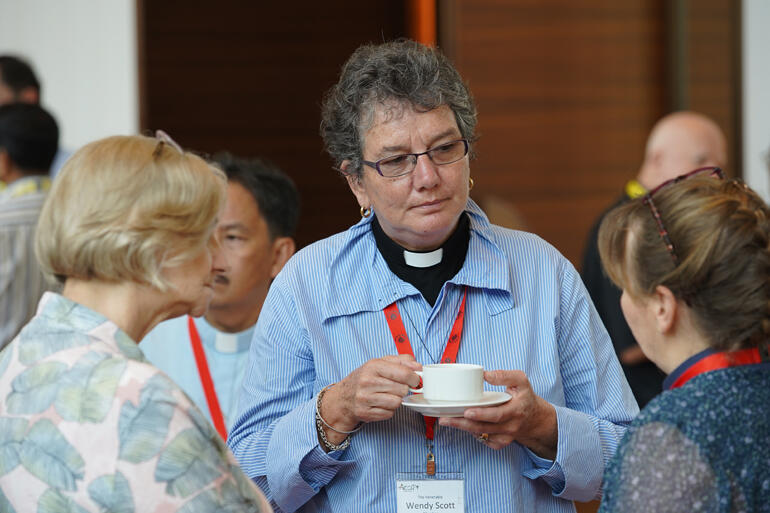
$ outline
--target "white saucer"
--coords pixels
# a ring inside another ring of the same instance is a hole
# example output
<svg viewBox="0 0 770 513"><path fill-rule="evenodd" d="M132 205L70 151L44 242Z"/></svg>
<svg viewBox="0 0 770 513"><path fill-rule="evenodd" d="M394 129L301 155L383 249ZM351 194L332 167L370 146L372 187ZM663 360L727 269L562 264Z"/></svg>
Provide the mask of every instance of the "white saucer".
<svg viewBox="0 0 770 513"><path fill-rule="evenodd" d="M402 401L402 405L415 410L423 415L437 417L462 417L464 413L465 409L473 407L483 407L499 405L508 401L511 397L508 393L504 392L490 391L484 391L480 401L472 402L430 401L424 398L422 394L413 394L405 397Z"/></svg>

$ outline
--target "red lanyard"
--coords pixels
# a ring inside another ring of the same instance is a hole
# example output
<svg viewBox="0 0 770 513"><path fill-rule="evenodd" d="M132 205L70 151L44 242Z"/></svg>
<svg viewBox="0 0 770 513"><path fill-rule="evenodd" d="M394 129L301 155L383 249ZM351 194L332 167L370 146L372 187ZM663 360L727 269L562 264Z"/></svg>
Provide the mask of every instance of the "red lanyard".
<svg viewBox="0 0 770 513"><path fill-rule="evenodd" d="M190 339L200 378L213 423L217 431L224 440L227 441L227 431L222 413L210 373L201 340L194 322L193 318L188 316L188 327Z"/></svg>
<svg viewBox="0 0 770 513"><path fill-rule="evenodd" d="M695 376L709 371L743 365L761 363L763 360L758 348L753 348L729 352L718 352L705 357L686 369L674 382L669 388L672 389L680 387Z"/></svg>
<svg viewBox="0 0 770 513"><path fill-rule="evenodd" d="M399 354L407 354L415 357L397 305L395 301L383 310L390 330ZM455 363L456 361L463 329L463 323L467 292L467 286L463 293L463 297L446 346L441 358L441 363ZM427 473L431 475L435 474L435 465L431 448L434 434L435 417L424 416L428 449L428 460Z"/></svg>

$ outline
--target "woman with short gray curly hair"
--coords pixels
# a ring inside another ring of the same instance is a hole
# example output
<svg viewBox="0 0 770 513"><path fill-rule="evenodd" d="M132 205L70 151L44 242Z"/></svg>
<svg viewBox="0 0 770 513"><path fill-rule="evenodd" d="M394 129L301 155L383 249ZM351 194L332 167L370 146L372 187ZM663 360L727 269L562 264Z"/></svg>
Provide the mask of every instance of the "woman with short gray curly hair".
<svg viewBox="0 0 770 513"><path fill-rule="evenodd" d="M225 268L213 231L225 199L225 175L192 153L183 151L161 131L158 139L138 136L114 136L85 145L70 158L57 177L42 209L36 235L36 251L43 270L60 281L62 293L45 293L35 316L0 355L0 431L4 443L0 461L0 510L17 512L64 511L209 511L220 508L236 511L272 511L259 490L244 476L217 433L182 390L146 361L137 343L161 320L186 314L201 316L209 305L215 275Z"/></svg>
<svg viewBox="0 0 770 513"><path fill-rule="evenodd" d="M770 258L770 209L753 190L738 180L723 180L720 168L703 168L668 182L644 196L609 212L600 226L598 243L601 259L610 278L622 289L621 307L635 337L647 357L667 374L663 393L651 401L634 421L607 470L602 512L766 512L770 503Z"/></svg>
<svg viewBox="0 0 770 513"><path fill-rule="evenodd" d="M348 230L306 247L293 257L274 281L258 321L236 419L228 442L246 471L283 511L389 512L426 509L417 494L434 498L429 505L452 511L512 511L574 512L573 500L591 500L599 491L603 463L612 453L626 424L637 411L608 337L575 270L556 250L535 236L494 226L471 198L470 153L475 137L476 111L470 92L453 66L439 50L405 40L358 48L343 67L340 79L325 98L321 132L336 169L344 175L360 207L361 221ZM415 371L442 361L450 364L438 370L457 369L451 362L471 363L479 393L468 402L431 402L421 394L407 395L421 381Z"/></svg>
<svg viewBox="0 0 770 513"><path fill-rule="evenodd" d="M396 110L405 106L426 112L443 105L448 106L454 115L461 137L471 143L475 141L475 129L477 121L477 111L471 92L447 57L438 50L412 41L403 40L379 45L365 45L358 48L343 67L340 80L327 92L322 109L321 133L326 149L339 168L345 160L350 163L346 169L346 174L360 175L363 171L361 162L364 135L375 121L375 109L385 105Z"/></svg>

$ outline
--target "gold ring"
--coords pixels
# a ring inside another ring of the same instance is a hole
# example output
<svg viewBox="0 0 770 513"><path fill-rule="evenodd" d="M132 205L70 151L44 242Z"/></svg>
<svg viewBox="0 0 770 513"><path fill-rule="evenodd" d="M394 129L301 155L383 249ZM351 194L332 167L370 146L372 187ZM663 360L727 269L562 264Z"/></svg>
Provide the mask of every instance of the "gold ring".
<svg viewBox="0 0 770 513"><path fill-rule="evenodd" d="M489 438L489 434L487 433L481 433L476 439L478 442L486 444L487 443Z"/></svg>

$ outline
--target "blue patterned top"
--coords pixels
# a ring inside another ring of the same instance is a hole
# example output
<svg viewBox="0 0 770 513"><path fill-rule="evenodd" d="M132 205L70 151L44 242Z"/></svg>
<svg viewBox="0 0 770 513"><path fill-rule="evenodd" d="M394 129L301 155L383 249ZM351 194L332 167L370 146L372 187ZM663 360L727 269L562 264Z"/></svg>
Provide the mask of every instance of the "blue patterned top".
<svg viewBox="0 0 770 513"><path fill-rule="evenodd" d="M694 377L678 388L664 392L648 404L631 425L605 475L605 490L600 512L640 513L645 512L770 512L770 362L709 371ZM679 375L682 371L709 353L704 352L684 363L672 376Z"/></svg>
<svg viewBox="0 0 770 513"><path fill-rule="evenodd" d="M0 354L0 513L106 512L119 513L148 512L271 511L263 495L242 472L212 426L177 386L156 368L147 363L136 343L112 322L93 311L54 293L45 293L35 317Z"/></svg>
<svg viewBox="0 0 770 513"><path fill-rule="evenodd" d="M414 286L393 275L376 246L370 216L348 230L304 248L288 262L271 286L259 318L239 404L239 414L227 440L245 472L256 481L281 511L346 512L395 512L397 474L426 474L425 425L421 414L402 406L390 420L368 423L354 435L349 449L327 453L320 448L314 420L315 397L323 386L337 382L369 360L397 352L382 309L395 300L403 317L416 359L424 364L436 362L443 352L466 285L468 292L458 362L481 364L487 369L519 369L525 372L535 393L554 404L558 420L558 446L555 461L542 459L516 442L498 451L477 442L469 432L439 426L435 433L434 450L437 473L463 474L466 512L574 512L573 500L589 500L599 495L603 470L631 420L638 412L607 334L576 271L563 256L537 236L493 226L474 202L469 200L470 238L466 259L460 271L444 285L432 307ZM504 389L485 384L487 391Z"/></svg>

